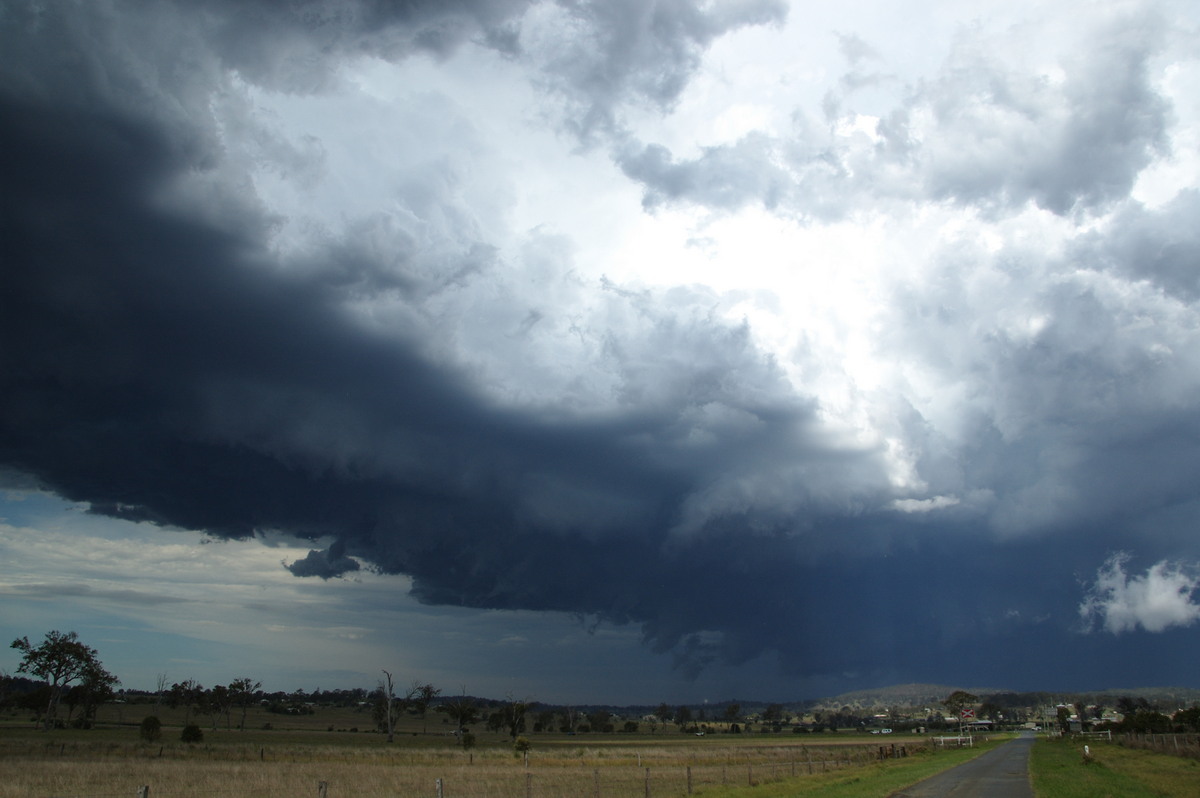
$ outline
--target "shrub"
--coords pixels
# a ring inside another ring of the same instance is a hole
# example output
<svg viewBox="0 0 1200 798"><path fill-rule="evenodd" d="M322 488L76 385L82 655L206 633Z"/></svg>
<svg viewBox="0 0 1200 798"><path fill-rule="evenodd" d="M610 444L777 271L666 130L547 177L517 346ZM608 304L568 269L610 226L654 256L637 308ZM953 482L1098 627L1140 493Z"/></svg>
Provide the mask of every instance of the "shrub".
<svg viewBox="0 0 1200 798"><path fill-rule="evenodd" d="M531 748L530 740L523 736L516 737L514 744L514 753L519 755L528 752Z"/></svg>
<svg viewBox="0 0 1200 798"><path fill-rule="evenodd" d="M156 742L161 736L161 721L154 715L144 717L139 728L139 735L141 739L147 742Z"/></svg>
<svg viewBox="0 0 1200 798"><path fill-rule="evenodd" d="M181 733L181 741L187 743L198 743L203 741L203 731L197 724L191 724L184 727Z"/></svg>

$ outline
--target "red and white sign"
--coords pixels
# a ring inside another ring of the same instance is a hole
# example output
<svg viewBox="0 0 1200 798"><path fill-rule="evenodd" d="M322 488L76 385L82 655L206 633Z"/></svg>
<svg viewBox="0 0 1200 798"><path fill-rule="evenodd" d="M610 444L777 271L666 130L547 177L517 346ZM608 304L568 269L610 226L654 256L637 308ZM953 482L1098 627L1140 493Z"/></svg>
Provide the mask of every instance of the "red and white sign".
<svg viewBox="0 0 1200 798"><path fill-rule="evenodd" d="M960 713L961 718L965 720L975 718L975 714L976 714L974 709L963 709Z"/></svg>

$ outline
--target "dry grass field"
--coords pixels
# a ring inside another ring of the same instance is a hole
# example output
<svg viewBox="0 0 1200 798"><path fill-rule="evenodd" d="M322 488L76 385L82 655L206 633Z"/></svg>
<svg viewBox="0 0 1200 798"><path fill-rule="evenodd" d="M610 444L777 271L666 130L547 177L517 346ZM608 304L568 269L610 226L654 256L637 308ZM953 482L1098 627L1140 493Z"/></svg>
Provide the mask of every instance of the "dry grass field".
<svg viewBox="0 0 1200 798"><path fill-rule="evenodd" d="M686 796L725 786L759 784L875 762L881 738L859 735L715 734L699 737L674 730L625 734L531 734L528 760L515 754L509 737L476 727L477 747L467 752L458 746L442 716L431 712L427 719L406 718L393 744L370 730L370 715L352 710L323 710L307 716L273 716L256 709L247 718L247 731L227 730L202 718L205 741L189 745L179 741L182 713L156 706L107 706L96 730L37 731L27 719L11 716L0 720L0 798L35 796L63 798L135 797L140 787L149 785L152 798L277 798L281 796L321 796L340 798L352 796L437 796L439 779L444 798L522 798L572 796ZM152 744L139 740L137 724L149 713L164 720L162 739ZM920 741L897 737L886 741L915 751Z"/></svg>

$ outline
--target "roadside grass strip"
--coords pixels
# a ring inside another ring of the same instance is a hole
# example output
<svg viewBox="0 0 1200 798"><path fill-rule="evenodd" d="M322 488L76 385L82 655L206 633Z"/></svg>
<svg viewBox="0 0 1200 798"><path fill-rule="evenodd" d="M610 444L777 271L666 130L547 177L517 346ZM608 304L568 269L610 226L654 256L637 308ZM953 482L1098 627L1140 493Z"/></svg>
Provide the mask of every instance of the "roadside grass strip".
<svg viewBox="0 0 1200 798"><path fill-rule="evenodd" d="M1200 794L1200 761L1150 751L1125 748L1117 744L1088 741L1092 761L1084 763L1083 742L1076 740L1039 740L1032 750L1030 764L1033 788L1038 798L1194 798Z"/></svg>
<svg viewBox="0 0 1200 798"><path fill-rule="evenodd" d="M706 798L792 798L806 796L820 796L824 798L885 798L893 793L974 758L1011 739L1006 737L982 742L971 748L954 749L932 753L927 750L902 759L891 759L854 769L799 777L751 787L727 788L708 788L695 793Z"/></svg>

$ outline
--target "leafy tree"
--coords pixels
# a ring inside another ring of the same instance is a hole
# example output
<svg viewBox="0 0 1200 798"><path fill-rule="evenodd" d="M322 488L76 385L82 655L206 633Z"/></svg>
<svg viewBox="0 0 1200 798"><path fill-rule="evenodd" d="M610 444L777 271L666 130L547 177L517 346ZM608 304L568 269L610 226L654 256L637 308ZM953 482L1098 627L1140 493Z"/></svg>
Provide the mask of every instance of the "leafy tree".
<svg viewBox="0 0 1200 798"><path fill-rule="evenodd" d="M466 727L479 719L479 709L472 699L467 697L464 690L462 695L444 703L441 708L450 718L456 722L456 731L464 748L470 747L475 742L472 735L469 744L466 734Z"/></svg>
<svg viewBox="0 0 1200 798"><path fill-rule="evenodd" d="M183 743L198 743L203 741L203 731L197 724L188 724L182 729L180 738Z"/></svg>
<svg viewBox="0 0 1200 798"><path fill-rule="evenodd" d="M533 731L538 732L552 729L555 716L553 712L546 709L541 709L536 715Z"/></svg>
<svg viewBox="0 0 1200 798"><path fill-rule="evenodd" d="M22 652L23 656L17 669L18 673L28 673L44 680L50 689L45 714L45 729L50 730L55 724L58 703L65 688L76 681L92 682L96 690L107 684L108 688L120 683L118 679L103 668L95 649L80 642L75 632L62 633L56 630L47 632L43 641L35 646L25 637L14 640L10 646Z"/></svg>
<svg viewBox="0 0 1200 798"><path fill-rule="evenodd" d="M942 703L947 707L954 721L961 721L962 717L962 711L968 708L975 706L979 700L979 697L963 690L956 690L949 695Z"/></svg>
<svg viewBox="0 0 1200 798"><path fill-rule="evenodd" d="M514 752L517 756L528 752L531 748L531 743L525 736L517 736L514 741Z"/></svg>
<svg viewBox="0 0 1200 798"><path fill-rule="evenodd" d="M956 690L949 695L942 703L952 712L955 717L960 716L961 710L973 706L978 703L979 697L963 690Z"/></svg>
<svg viewBox="0 0 1200 798"><path fill-rule="evenodd" d="M726 706L723 715L725 721L732 724L739 720L741 713L741 708L740 704L733 703Z"/></svg>
<svg viewBox="0 0 1200 798"><path fill-rule="evenodd" d="M425 719L429 705L441 694L442 690L428 683L422 683L415 679L410 686L409 694L411 705L423 720L423 733L426 729Z"/></svg>
<svg viewBox="0 0 1200 798"><path fill-rule="evenodd" d="M655 711L656 716L664 723L670 723L674 719L674 715L671 709L666 703L661 703Z"/></svg>
<svg viewBox="0 0 1200 798"><path fill-rule="evenodd" d="M685 706L679 706L675 712L674 719L675 724L682 730L692 721L692 714L690 709Z"/></svg>
<svg viewBox="0 0 1200 798"><path fill-rule="evenodd" d="M1189 729L1193 732L1200 731L1200 705L1193 705L1191 708L1177 711L1172 719L1178 724Z"/></svg>
<svg viewBox="0 0 1200 798"><path fill-rule="evenodd" d="M983 717L993 721L997 721L1004 710L1000 706L990 701L986 701L979 707L979 714Z"/></svg>
<svg viewBox="0 0 1200 798"><path fill-rule="evenodd" d="M114 688L120 681L96 662L86 667L79 683L71 687L65 696L69 706L68 721L76 705L80 705L82 709L81 716L73 723L80 728L90 728L94 722L97 708L114 696Z"/></svg>
<svg viewBox="0 0 1200 798"><path fill-rule="evenodd" d="M588 722L593 731L602 732L611 730L611 713L603 709L597 709L587 715Z"/></svg>
<svg viewBox="0 0 1200 798"><path fill-rule="evenodd" d="M501 712L502 724L508 728L510 737L515 741L519 734L525 731L525 718L531 704L529 700L516 700L509 694Z"/></svg>
<svg viewBox="0 0 1200 798"><path fill-rule="evenodd" d="M1131 716L1137 713L1138 711L1152 709L1149 703L1144 697L1134 698L1127 696L1121 696L1117 702L1117 711L1124 716Z"/></svg>
<svg viewBox="0 0 1200 798"><path fill-rule="evenodd" d="M145 742L155 742L160 738L162 725L160 719L156 716L151 715L144 718L141 723L139 729L139 735Z"/></svg>
<svg viewBox="0 0 1200 798"><path fill-rule="evenodd" d="M184 725L190 725L192 713L200 707L205 698L206 691L195 679L189 679L179 683L174 683L167 692L165 697L167 705L172 708L183 707L185 711Z"/></svg>
<svg viewBox="0 0 1200 798"><path fill-rule="evenodd" d="M252 680L246 676L232 681L228 687L232 704L241 708L241 718L238 729L244 731L248 707L261 687L261 682Z"/></svg>

